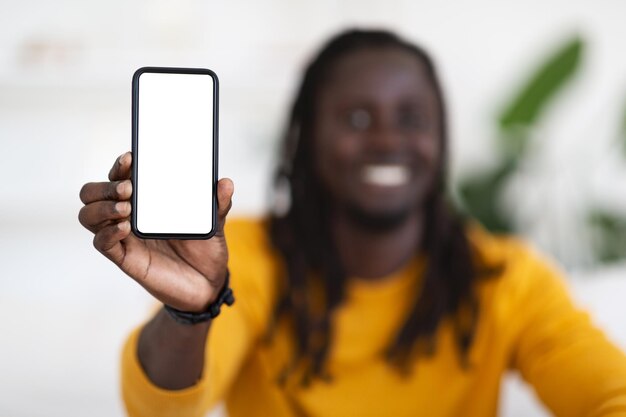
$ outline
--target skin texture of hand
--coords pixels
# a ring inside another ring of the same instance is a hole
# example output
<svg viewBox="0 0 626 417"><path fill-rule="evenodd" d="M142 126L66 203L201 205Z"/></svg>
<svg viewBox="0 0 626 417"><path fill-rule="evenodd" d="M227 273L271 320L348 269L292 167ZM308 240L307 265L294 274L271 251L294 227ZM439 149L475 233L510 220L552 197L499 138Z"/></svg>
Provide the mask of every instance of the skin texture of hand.
<svg viewBox="0 0 626 417"><path fill-rule="evenodd" d="M94 234L93 242L96 249L113 262L124 272L135 280L160 301L180 310L194 312L203 311L210 303L214 301L223 285L228 261L228 251L223 230L226 216L232 204L233 184L230 179L223 179L218 182L217 190L218 204L218 222L216 235L209 240L163 240L141 239L132 234L130 224L132 186L130 181L132 158L132 153L126 152L117 159L110 171L108 182L97 182L85 184L80 191L80 198L85 205L79 212L79 222Z"/></svg>

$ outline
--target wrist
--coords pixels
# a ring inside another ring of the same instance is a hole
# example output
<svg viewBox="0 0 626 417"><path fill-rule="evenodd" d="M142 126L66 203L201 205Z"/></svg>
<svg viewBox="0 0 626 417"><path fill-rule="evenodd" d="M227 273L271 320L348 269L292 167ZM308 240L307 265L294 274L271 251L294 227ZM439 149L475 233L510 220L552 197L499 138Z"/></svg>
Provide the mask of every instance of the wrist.
<svg viewBox="0 0 626 417"><path fill-rule="evenodd" d="M176 309L164 303L164 309L177 323L187 325L193 325L206 322L212 320L220 314L223 305L231 306L235 301L234 295L232 290L230 287L230 274L227 269L226 276L222 289L218 293L214 301L210 302L206 309L201 312L189 312Z"/></svg>

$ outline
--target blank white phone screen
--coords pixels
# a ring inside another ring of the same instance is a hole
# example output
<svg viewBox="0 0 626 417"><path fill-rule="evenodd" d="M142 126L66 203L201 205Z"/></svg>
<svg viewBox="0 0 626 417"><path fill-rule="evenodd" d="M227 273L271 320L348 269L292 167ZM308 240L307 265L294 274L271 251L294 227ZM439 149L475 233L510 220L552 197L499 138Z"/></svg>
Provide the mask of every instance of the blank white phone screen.
<svg viewBox="0 0 626 417"><path fill-rule="evenodd" d="M175 234L205 234L211 232L213 213L212 197L213 174L213 103L214 83L212 77L206 74L147 73L140 74L138 91L137 138L136 218L138 230L142 233Z"/></svg>

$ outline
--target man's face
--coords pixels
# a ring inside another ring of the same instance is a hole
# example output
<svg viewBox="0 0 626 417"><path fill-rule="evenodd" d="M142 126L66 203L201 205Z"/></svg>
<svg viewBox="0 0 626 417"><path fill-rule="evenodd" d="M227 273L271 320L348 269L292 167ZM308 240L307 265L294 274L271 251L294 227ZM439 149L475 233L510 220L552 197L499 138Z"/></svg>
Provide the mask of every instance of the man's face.
<svg viewBox="0 0 626 417"><path fill-rule="evenodd" d="M373 48L353 52L338 60L318 95L314 135L314 147L317 173L335 201L337 207L370 219L386 221L395 218L404 218L409 214L420 210L437 174L441 148L440 113L436 94L423 64L412 54L400 48Z"/></svg>

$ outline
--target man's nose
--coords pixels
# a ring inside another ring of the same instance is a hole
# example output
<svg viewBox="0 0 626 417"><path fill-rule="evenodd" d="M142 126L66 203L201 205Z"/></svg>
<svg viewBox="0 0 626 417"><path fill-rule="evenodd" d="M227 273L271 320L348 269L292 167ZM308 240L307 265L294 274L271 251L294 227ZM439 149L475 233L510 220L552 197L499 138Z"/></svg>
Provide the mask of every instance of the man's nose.
<svg viewBox="0 0 626 417"><path fill-rule="evenodd" d="M404 142L403 134L394 121L387 118L383 119L380 119L375 122L369 132L368 144L373 151L377 152L386 153L392 151L396 151L401 148Z"/></svg>

